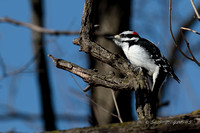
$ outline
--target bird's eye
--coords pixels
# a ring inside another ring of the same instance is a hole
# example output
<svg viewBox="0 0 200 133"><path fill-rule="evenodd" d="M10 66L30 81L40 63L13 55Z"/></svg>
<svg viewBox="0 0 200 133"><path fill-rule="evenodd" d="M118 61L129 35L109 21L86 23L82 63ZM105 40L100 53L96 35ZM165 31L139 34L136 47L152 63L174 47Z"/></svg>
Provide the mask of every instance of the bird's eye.
<svg viewBox="0 0 200 133"><path fill-rule="evenodd" d="M126 37L131 38L135 36L132 34L127 34Z"/></svg>
<svg viewBox="0 0 200 133"><path fill-rule="evenodd" d="M121 34L120 37L123 38L131 38L135 36L132 34Z"/></svg>
<svg viewBox="0 0 200 133"><path fill-rule="evenodd" d="M122 38L125 37L125 34L120 34L121 39Z"/></svg>

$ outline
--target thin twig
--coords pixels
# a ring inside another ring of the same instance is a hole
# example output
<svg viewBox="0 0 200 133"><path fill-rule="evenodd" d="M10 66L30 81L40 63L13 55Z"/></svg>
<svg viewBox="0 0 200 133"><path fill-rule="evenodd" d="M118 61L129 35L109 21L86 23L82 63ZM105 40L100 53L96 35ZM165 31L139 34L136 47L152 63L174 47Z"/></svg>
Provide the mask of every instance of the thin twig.
<svg viewBox="0 0 200 133"><path fill-rule="evenodd" d="M180 30L182 36L185 41L190 54L192 57L187 56L179 47L180 46L178 46L172 31L171 18L172 2L171 1L173 0L169 0L169 29L172 37L174 41L174 43L176 47L182 55L183 55L188 59L194 62L199 66L200 66L200 63L197 61L192 52L190 46L183 33L182 34L182 30L188 30L193 32L197 34L199 34L199 33L195 31L188 28L181 27Z"/></svg>
<svg viewBox="0 0 200 133"><path fill-rule="evenodd" d="M19 68L10 72L6 72L6 68L3 68L4 72L3 71L3 76L0 77L0 81L7 77L7 76L16 75L21 73L25 71L30 65L34 63L34 61L38 58L39 54L40 51L37 51L33 57L25 64ZM0 64L2 62L3 64L3 60L0 56ZM5 63L4 66L1 67L5 67Z"/></svg>
<svg viewBox="0 0 200 133"><path fill-rule="evenodd" d="M120 113L117 102L115 96L114 92L115 91L111 90L112 95L115 107L118 115L118 120L119 118L120 123L123 123Z"/></svg>
<svg viewBox="0 0 200 133"><path fill-rule="evenodd" d="M101 108L99 109L101 109L105 112L117 118L119 117L117 115L110 112L100 105L98 104L91 98L82 90L85 90L81 88L81 87L72 74L70 72L70 74L72 78L75 82L79 88L85 95L87 97L88 97L89 100L94 104L99 107Z"/></svg>
<svg viewBox="0 0 200 133"><path fill-rule="evenodd" d="M200 65L200 64L197 60L193 54L193 52L191 50L189 43L183 33L181 29L180 30L181 34L184 40L185 41L190 54L192 57L192 61L194 61L199 67Z"/></svg>
<svg viewBox="0 0 200 133"><path fill-rule="evenodd" d="M41 27L30 23L21 22L7 17L2 17L4 18L0 18L0 22L4 22L11 23L16 25L23 26L29 28L34 31L47 34L54 35L79 35L80 32L78 31L66 31L52 30Z"/></svg>
<svg viewBox="0 0 200 133"><path fill-rule="evenodd" d="M192 58L188 56L181 50L177 44L177 43L172 31L171 18L171 13L172 7L171 9L172 5L172 1L171 3L172 0L169 0L169 30L172 38L176 47L182 55L189 59L190 60L194 60Z"/></svg>
<svg viewBox="0 0 200 133"><path fill-rule="evenodd" d="M88 92L86 91L90 90L91 86L89 85L84 89L83 90L84 92Z"/></svg>
<svg viewBox="0 0 200 133"><path fill-rule="evenodd" d="M10 72L4 72L2 77L0 77L0 81L7 77L7 76L16 75L23 72L24 71L32 64L33 64L35 60L38 56L38 54L35 55L25 64L19 68Z"/></svg>
<svg viewBox="0 0 200 133"><path fill-rule="evenodd" d="M3 77L6 76L6 66L4 61L0 53L0 65L2 69ZM1 81L1 77L0 79Z"/></svg>
<svg viewBox="0 0 200 133"><path fill-rule="evenodd" d="M193 0L190 0L191 3L196 14L198 20L199 19L200 21L200 17L198 12L194 4Z"/></svg>
<svg viewBox="0 0 200 133"><path fill-rule="evenodd" d="M200 35L200 33L189 28L183 27L179 28L182 30L185 30L190 31L196 34Z"/></svg>

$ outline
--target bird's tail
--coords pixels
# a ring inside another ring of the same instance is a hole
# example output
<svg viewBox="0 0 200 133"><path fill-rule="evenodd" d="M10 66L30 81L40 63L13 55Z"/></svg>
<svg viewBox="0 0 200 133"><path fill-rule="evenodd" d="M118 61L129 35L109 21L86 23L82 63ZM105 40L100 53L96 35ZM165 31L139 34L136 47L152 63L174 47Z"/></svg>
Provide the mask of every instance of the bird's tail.
<svg viewBox="0 0 200 133"><path fill-rule="evenodd" d="M156 83L153 83L152 87L152 91L157 92L158 92L161 87L163 84L166 78L166 73L161 70L160 69L159 74L156 79L155 82Z"/></svg>
<svg viewBox="0 0 200 133"><path fill-rule="evenodd" d="M172 75L171 73L171 77L175 79L179 84L180 82L180 81L178 77L173 73Z"/></svg>

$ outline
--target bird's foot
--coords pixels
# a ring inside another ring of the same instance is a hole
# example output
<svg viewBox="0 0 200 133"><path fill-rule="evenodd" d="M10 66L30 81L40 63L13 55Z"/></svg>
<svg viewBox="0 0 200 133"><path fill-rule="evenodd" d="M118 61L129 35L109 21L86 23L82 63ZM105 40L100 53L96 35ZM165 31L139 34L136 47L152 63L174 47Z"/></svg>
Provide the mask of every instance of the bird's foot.
<svg viewBox="0 0 200 133"><path fill-rule="evenodd" d="M143 71L141 67L135 67L134 70L133 70L136 75L140 75L142 71Z"/></svg>

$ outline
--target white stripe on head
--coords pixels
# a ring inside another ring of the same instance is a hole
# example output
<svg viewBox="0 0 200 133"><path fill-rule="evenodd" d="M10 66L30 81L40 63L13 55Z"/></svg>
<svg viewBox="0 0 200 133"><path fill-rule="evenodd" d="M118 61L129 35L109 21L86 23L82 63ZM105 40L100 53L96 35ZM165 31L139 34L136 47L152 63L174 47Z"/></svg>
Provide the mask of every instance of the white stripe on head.
<svg viewBox="0 0 200 133"><path fill-rule="evenodd" d="M121 38L121 41L134 41L136 42L140 39L138 37L134 37L130 38L126 37L127 38Z"/></svg>
<svg viewBox="0 0 200 133"><path fill-rule="evenodd" d="M120 32L121 41L138 41L139 40L139 36L138 33L137 33L134 31L125 31L121 33Z"/></svg>
<svg viewBox="0 0 200 133"><path fill-rule="evenodd" d="M133 34L134 31L125 31L120 34Z"/></svg>

